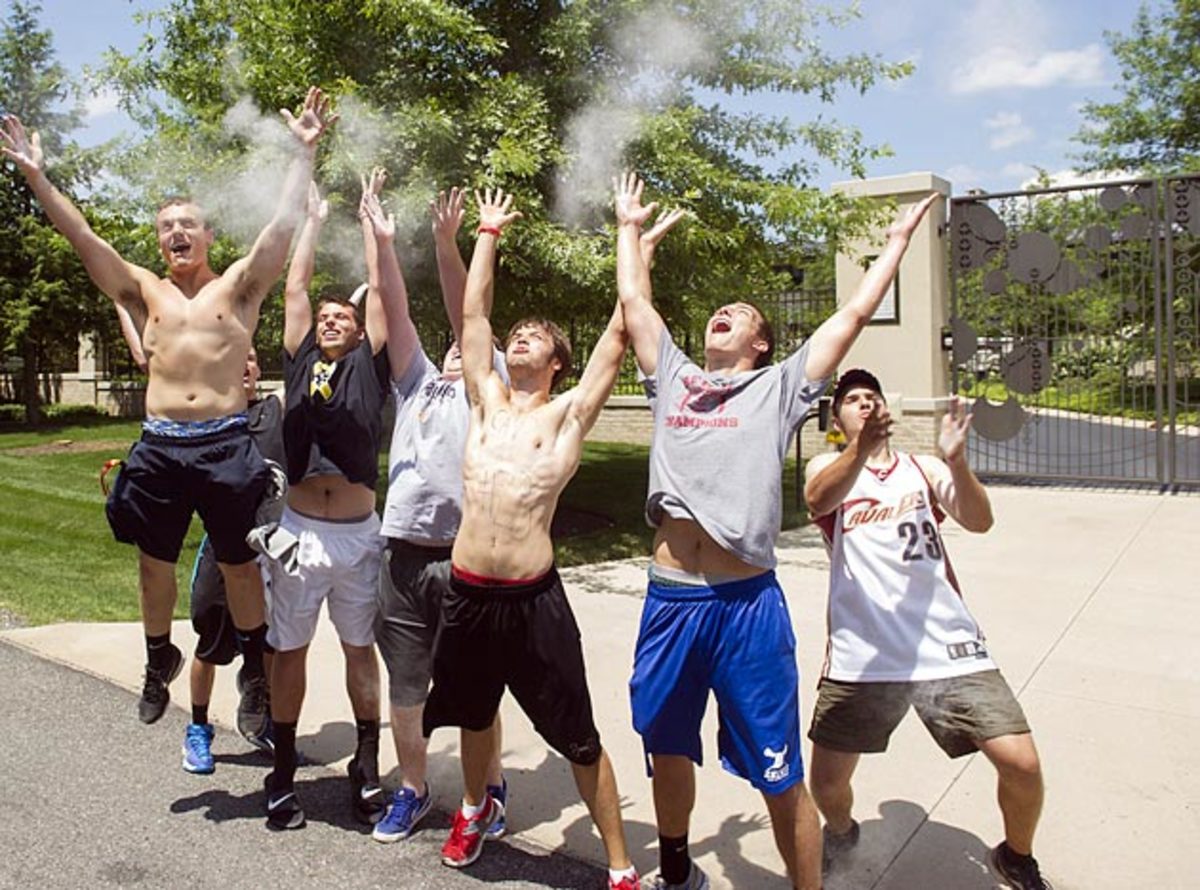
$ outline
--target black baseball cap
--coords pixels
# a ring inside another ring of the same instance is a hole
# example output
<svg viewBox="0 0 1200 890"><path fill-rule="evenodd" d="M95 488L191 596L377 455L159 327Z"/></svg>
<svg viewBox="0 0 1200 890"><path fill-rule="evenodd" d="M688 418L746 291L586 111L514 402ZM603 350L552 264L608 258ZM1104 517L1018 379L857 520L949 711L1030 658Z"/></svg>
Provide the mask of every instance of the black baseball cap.
<svg viewBox="0 0 1200 890"><path fill-rule="evenodd" d="M838 378L833 395L833 408L836 413L844 397L852 388L866 388L871 390L883 397L882 387L878 379L866 369L856 368L847 371Z"/></svg>

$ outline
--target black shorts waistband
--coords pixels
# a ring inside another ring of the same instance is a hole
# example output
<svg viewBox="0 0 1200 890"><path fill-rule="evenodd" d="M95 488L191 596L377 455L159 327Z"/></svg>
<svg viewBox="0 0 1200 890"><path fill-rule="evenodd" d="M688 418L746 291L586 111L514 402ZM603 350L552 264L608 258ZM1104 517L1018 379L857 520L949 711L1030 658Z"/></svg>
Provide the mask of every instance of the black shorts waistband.
<svg viewBox="0 0 1200 890"><path fill-rule="evenodd" d="M451 589L456 593L470 599L494 601L518 601L531 599L561 584L556 566L552 566L545 574L537 578L512 584L503 582L492 584L474 582L462 578L452 565L450 583Z"/></svg>
<svg viewBox="0 0 1200 890"><path fill-rule="evenodd" d="M443 545L426 545L418 544L401 539L389 537L387 541L387 548L391 553L434 560L442 560L449 559L453 548L451 544Z"/></svg>
<svg viewBox="0 0 1200 890"><path fill-rule="evenodd" d="M193 437L171 436L142 432L140 441L150 444L162 446L185 447L205 446L249 436L249 424L236 424L225 429L216 432Z"/></svg>

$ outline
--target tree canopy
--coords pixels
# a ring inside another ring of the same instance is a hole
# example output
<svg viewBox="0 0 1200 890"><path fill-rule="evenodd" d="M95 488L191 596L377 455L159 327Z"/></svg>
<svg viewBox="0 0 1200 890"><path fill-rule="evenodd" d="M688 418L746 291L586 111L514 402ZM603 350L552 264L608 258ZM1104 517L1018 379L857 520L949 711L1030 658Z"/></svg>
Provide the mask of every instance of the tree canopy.
<svg viewBox="0 0 1200 890"><path fill-rule="evenodd" d="M1200 0L1171 0L1158 6L1142 4L1128 34L1109 32L1105 35L1122 71L1115 84L1121 98L1109 103L1087 102L1082 112L1087 121L1076 138L1088 148L1080 155L1088 169L1123 170L1139 173L1193 172L1200 168Z"/></svg>
<svg viewBox="0 0 1200 890"><path fill-rule="evenodd" d="M390 202L404 235L396 240L415 302L438 303L425 207L439 187L500 185L514 193L525 216L502 247L496 306L500 322L531 308L564 319L589 319L602 326L612 302L612 236L606 229L609 178L625 166L639 170L657 199L692 210L696 221L669 236L656 261L656 295L668 320L682 323L733 296L765 296L787 285L779 269L806 262L814 244L836 237L848 220L846 199L809 187L823 164L861 176L866 162L886 149L867 146L859 132L822 118L798 121L723 107L720 95L782 93L831 104L843 90L863 91L881 79L902 77L909 68L868 54L831 55L820 45L820 32L856 13L786 0L420 0L176 0L147 17L148 36L133 56L110 55L106 70L128 109L151 135L127 151L119 170L143 201L167 191L210 192L263 210L263 167L273 167L275 109L296 105L310 83L336 96L343 118L323 148L317 176L344 219L325 242L319 264L333 283L349 287L357 278L355 209L359 174L377 163L391 172ZM245 217L234 202L215 220L220 227ZM775 160L784 149L807 159L785 166Z"/></svg>

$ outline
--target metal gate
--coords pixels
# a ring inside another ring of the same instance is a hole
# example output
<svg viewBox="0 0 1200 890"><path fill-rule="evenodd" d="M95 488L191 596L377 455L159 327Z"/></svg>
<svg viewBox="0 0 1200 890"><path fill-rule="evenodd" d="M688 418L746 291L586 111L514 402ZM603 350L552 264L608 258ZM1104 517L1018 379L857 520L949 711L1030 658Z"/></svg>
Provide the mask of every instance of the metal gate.
<svg viewBox="0 0 1200 890"><path fill-rule="evenodd" d="M1200 176L1145 179L1017 192L971 195L952 199L950 216L951 342L953 391L973 399L972 467L988 476L1169 486L1200 486Z"/></svg>

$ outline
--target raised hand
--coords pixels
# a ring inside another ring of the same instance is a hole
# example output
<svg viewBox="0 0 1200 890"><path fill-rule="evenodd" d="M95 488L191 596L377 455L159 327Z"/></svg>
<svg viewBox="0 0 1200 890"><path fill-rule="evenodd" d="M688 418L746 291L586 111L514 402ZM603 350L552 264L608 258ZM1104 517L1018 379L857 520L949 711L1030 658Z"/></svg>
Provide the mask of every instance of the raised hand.
<svg viewBox="0 0 1200 890"><path fill-rule="evenodd" d="M886 404L881 398L876 398L871 412L864 421L858 437L859 453L872 454L881 444L885 444L891 433L892 420Z"/></svg>
<svg viewBox="0 0 1200 890"><path fill-rule="evenodd" d="M889 240L898 238L908 241L932 204L941 196L936 192L929 195L918 203L909 207L907 211L896 219L886 230L886 235Z"/></svg>
<svg viewBox="0 0 1200 890"><path fill-rule="evenodd" d="M377 166L371 170L370 174L360 175L361 191L360 202L357 214L360 220L367 220L366 200L369 195L378 198L381 194L387 178L387 173L384 168Z"/></svg>
<svg viewBox="0 0 1200 890"><path fill-rule="evenodd" d="M361 203L361 211L364 215L365 219L369 221L377 237L387 239L394 239L395 229L394 213L385 215L377 194L369 191L364 193Z"/></svg>
<svg viewBox="0 0 1200 890"><path fill-rule="evenodd" d="M615 196L614 203L618 225L635 225L640 228L653 214L658 206L656 201L642 207L641 200L645 184L634 172L627 172L613 179Z"/></svg>
<svg viewBox="0 0 1200 890"><path fill-rule="evenodd" d="M477 189L475 193L479 214L479 229L494 229L502 231L507 225L522 217L521 212L511 211L513 196L498 188L494 189L488 188L482 195Z"/></svg>
<svg viewBox="0 0 1200 890"><path fill-rule="evenodd" d="M643 232L639 240L639 247L643 262L648 267L653 266L653 257L658 244L667 233L682 219L687 215L687 211L679 208L675 208L671 210L662 212L652 228Z"/></svg>
<svg viewBox="0 0 1200 890"><path fill-rule="evenodd" d="M955 395L950 397L947 413L943 416L938 441L938 445L947 463L965 457L967 440L972 417L967 411L965 403L959 396Z"/></svg>
<svg viewBox="0 0 1200 890"><path fill-rule="evenodd" d="M429 203L432 220L432 229L435 240L445 243L453 242L462 223L465 213L465 190L453 187L448 194L443 191L439 192L436 199Z"/></svg>
<svg viewBox="0 0 1200 890"><path fill-rule="evenodd" d="M328 218L329 212L329 206L328 201L322 198L315 182L310 182L306 210L307 218L321 224Z"/></svg>
<svg viewBox="0 0 1200 890"><path fill-rule="evenodd" d="M292 133L301 144L307 148L312 148L323 133L341 117L335 113L330 113L330 100L318 87L310 87L299 116L294 116L290 110L282 108L280 112Z"/></svg>
<svg viewBox="0 0 1200 890"><path fill-rule="evenodd" d="M43 167L44 156L41 146L40 136L37 131L27 134L22 122L14 115L6 115L3 119L3 126L0 130L0 149L6 157L14 161L24 174L40 171Z"/></svg>

